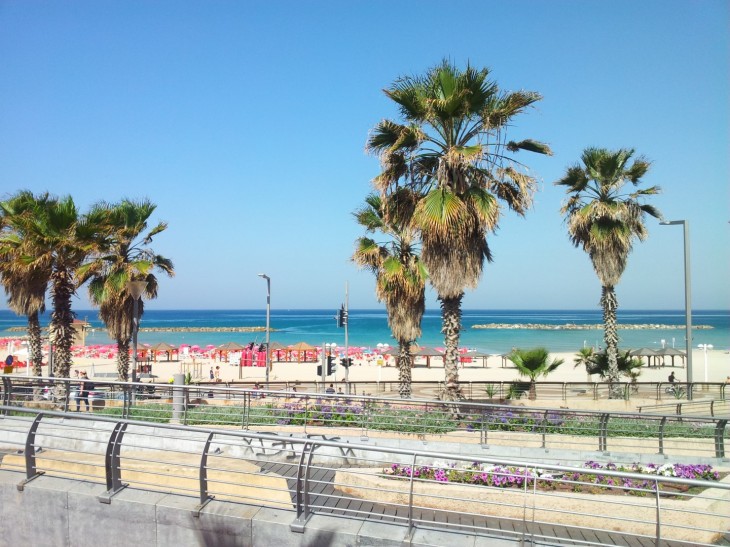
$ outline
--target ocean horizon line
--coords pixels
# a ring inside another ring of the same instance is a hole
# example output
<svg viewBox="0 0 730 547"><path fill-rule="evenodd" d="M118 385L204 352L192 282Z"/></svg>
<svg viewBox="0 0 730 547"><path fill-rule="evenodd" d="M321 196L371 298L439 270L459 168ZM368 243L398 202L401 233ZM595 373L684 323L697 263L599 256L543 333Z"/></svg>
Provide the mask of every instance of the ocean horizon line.
<svg viewBox="0 0 730 547"><path fill-rule="evenodd" d="M590 308L462 308L462 312L596 312L603 312L600 306ZM188 311L199 312L235 312L239 311L250 312L265 312L267 308L197 308L193 307L173 308L161 308L145 306L145 311L164 312L184 312ZM337 306L321 308L293 308L271 307L271 312L302 312L311 311L336 313L340 308ZM617 312L668 312L685 313L684 308L618 308ZM730 308L693 308L692 313L704 313L713 312L730 313ZM347 308L351 311L386 313L385 308ZM89 309L79 309L73 310L77 315L83 312L98 313L98 307ZM426 313L442 313L439 308L426 309ZM0 309L0 311L15 313L8 309ZM47 314L53 310L47 310Z"/></svg>

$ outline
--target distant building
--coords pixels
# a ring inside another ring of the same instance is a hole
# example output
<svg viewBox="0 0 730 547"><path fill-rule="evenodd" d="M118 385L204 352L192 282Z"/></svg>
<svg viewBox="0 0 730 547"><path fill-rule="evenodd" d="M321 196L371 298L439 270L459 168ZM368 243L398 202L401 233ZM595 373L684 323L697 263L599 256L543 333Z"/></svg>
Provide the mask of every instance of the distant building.
<svg viewBox="0 0 730 547"><path fill-rule="evenodd" d="M73 345L81 346L85 346L85 340L87 332L91 329L91 324L84 320L75 319L73 322L73 326L75 330L74 338L72 344Z"/></svg>

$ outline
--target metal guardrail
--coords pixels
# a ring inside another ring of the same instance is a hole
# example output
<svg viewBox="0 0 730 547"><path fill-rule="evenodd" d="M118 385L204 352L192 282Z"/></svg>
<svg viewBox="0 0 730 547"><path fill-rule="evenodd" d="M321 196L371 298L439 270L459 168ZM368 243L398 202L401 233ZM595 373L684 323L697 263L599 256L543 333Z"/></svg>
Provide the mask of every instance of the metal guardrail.
<svg viewBox="0 0 730 547"><path fill-rule="evenodd" d="M675 414L679 416L695 416L730 417L730 401L726 400L718 400L712 399L708 400L680 401L673 404L672 403L653 405L643 405L637 406L638 412L648 412L664 414Z"/></svg>
<svg viewBox="0 0 730 547"><path fill-rule="evenodd" d="M379 520L406 526L410 532L422 526L459 530L477 535L497 535L525 541L545 540L586 545L635 544L710 545L730 528L730 485L727 478L720 482L663 476L670 464L652 474L561 465L504 458L464 456L440 452L373 446L314 435L291 435L140 422L88 414L77 414L2 406L0 421L0 449L18 451L4 457L0 469L20 473L19 491L43 474L103 484L105 489L98 497L100 503L114 503L114 496L126 487L178 493L197 501L194 510L197 514L212 499L292 510L297 514L291 532L303 532L313 514L333 514L366 520L375 514Z"/></svg>
<svg viewBox="0 0 730 547"><path fill-rule="evenodd" d="M396 437L429 442L450 442L472 447L472 451L502 447L519 447L523 450L541 451L544 457L566 462L589 453L623 454L631 458L672 457L680 461L696 462L709 459L727 458L726 441L730 433L727 426L730 416L678 416L670 414L583 410L471 402L448 403L431 399L399 399L271 390L257 390L229 387L218 384L203 386L109 382L96 382L96 398L92 398L90 408L95 414L156 423L173 423L310 434L333 434L364 439ZM79 402L73 399L73 381L61 379L42 379L35 382L20 383L4 378L4 404L52 409L72 410ZM44 400L39 393L41 389L53 394L60 393L65 396L56 402Z"/></svg>

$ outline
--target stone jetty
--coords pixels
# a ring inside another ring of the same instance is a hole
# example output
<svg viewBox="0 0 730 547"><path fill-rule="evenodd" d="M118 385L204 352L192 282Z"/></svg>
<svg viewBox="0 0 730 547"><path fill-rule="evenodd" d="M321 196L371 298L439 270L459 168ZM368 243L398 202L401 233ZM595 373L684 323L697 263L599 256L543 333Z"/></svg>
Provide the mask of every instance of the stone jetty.
<svg viewBox="0 0 730 547"><path fill-rule="evenodd" d="M531 323L523 324L491 323L489 324L477 324L470 327L474 329L516 330L603 330L604 324L576 324L570 323L558 325L552 324L539 324ZM638 330L684 330L686 325L648 324L619 324L617 329ZM698 330L703 330L712 329L713 327L709 325L693 325L692 328Z"/></svg>

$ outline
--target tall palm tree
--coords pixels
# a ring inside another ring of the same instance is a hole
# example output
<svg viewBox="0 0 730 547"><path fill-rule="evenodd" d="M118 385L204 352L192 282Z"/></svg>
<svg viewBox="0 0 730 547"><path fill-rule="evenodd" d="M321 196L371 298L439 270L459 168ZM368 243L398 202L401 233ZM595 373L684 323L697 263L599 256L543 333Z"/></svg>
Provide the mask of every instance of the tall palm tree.
<svg viewBox="0 0 730 547"><path fill-rule="evenodd" d="M526 350L520 349L515 349L510 353L509 358L515 365L520 375L530 378L529 400L536 400L536 379L540 376L547 376L565 362L563 359L555 359L549 362L549 355L548 350L542 347Z"/></svg>
<svg viewBox="0 0 730 547"><path fill-rule="evenodd" d="M373 272L376 278L376 297L385 304L390 328L399 346L398 368L399 372L399 391L401 398L411 398L411 370L413 365L412 344L421 334L421 322L425 309L425 282L427 275L418 253L415 230L408 224L418 197L410 190L402 188L386 199L374 194L367 196L364 207L354 213L358 223L369 232L380 232L390 239L384 243L379 243L368 237L359 238L352 258L355 263Z"/></svg>
<svg viewBox="0 0 730 547"><path fill-rule="evenodd" d="M446 60L420 77L402 76L384 93L397 104L404 123L382 120L373 130L367 144L367 150L380 156L383 172L374 182L379 191L386 193L403 181L424 195L415 211L414 221L419 230L422 243L421 255L441 304L445 351L445 400L461 399L458 375L458 347L461 325L461 302L465 289L477 287L485 260L492 261L485 236L496 229L500 216L500 201L522 216L530 206L536 183L509 154L522 150L546 154L551 154L549 146L532 140L506 141L506 130L514 117L542 98L537 92L501 92L486 69L477 70L468 65L461 71Z"/></svg>
<svg viewBox="0 0 730 547"><path fill-rule="evenodd" d="M58 377L68 377L71 364L71 348L75 332L73 322L75 315L71 307L71 299L78 287L76 271L89 257L99 250L100 241L100 228L104 221L103 214L97 211L81 216L71 196L57 198L44 194L36 198L25 192L26 208L22 215L14 216L14 227L23 237L24 242L19 252L20 260L28 266L49 274L49 282L53 308L49 330L49 335L55 343L54 359Z"/></svg>
<svg viewBox="0 0 730 547"><path fill-rule="evenodd" d="M41 329L39 317L45 310L45 298L52 269L49 264L30 263L24 255L24 249L30 245L29 236L22 229L24 216L50 196L46 195L37 198L27 191L22 191L0 204L0 279L8 299L8 305L16 314L26 316L28 320L29 358L35 376L40 376L42 371L42 350Z"/></svg>
<svg viewBox="0 0 730 547"><path fill-rule="evenodd" d="M611 385L619 380L619 371L617 362L618 344L618 333L616 315L618 305L615 289L626 267L628 258L635 240L644 241L648 236L645 220L646 215L661 219L661 213L653 206L642 202L642 198L659 193L660 187L638 188L642 178L650 168L650 162L641 156L628 165L634 153L634 149L621 149L613 151L602 148L588 148L583 151L580 163L568 168L564 177L554 183L566 187L568 198L560 211L565 217L569 238L575 247L582 247L588 254L602 287L601 305L603 309L604 337L608 362L608 380ZM621 398L621 391L619 385L610 389L611 397ZM631 183L633 189L629 193L625 188L626 183Z"/></svg>
<svg viewBox="0 0 730 547"><path fill-rule="evenodd" d="M129 289L129 281L146 281L143 298L152 299L158 296L158 280L152 271L157 270L174 277L174 269L172 261L156 253L147 247L155 236L167 228L167 223L160 222L147 232L149 218L157 207L147 200L136 202L125 199L113 206L102 202L92 209L107 220L103 230L105 237L99 254L78 270L80 283L90 280L89 291L91 302L100 308L99 316L107 328L109 336L118 343L117 364L120 380L127 381L129 372L129 347L134 327L134 299ZM139 317L144 313L144 304L142 300L138 304Z"/></svg>

